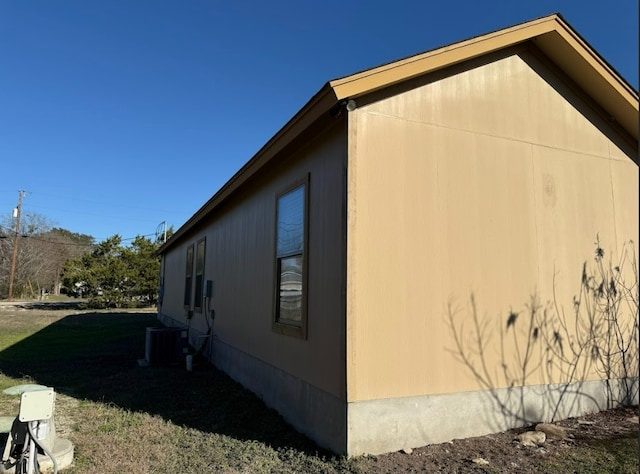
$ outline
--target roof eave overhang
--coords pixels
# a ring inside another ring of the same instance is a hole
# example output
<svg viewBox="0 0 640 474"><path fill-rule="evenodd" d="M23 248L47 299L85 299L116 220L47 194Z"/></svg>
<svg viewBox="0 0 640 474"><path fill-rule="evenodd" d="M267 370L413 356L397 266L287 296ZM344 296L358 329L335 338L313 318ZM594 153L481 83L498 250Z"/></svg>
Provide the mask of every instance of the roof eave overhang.
<svg viewBox="0 0 640 474"><path fill-rule="evenodd" d="M559 16L554 14L546 17L414 56L330 82L338 100L362 96L392 85L448 67L512 46L529 41L534 43L550 60L558 65L569 77L601 106L603 110L637 141L638 137L638 93Z"/></svg>
<svg viewBox="0 0 640 474"><path fill-rule="evenodd" d="M230 180L225 183L215 195L210 199L158 249L157 254L162 254L169 248L178 242L186 234L198 224L201 220L218 206L240 187L257 173L279 153L335 106L336 98L333 89L326 83L323 88L309 100L305 106L274 135Z"/></svg>
<svg viewBox="0 0 640 474"><path fill-rule="evenodd" d="M623 130L638 143L638 93L558 15L555 14L447 46L329 82L203 206L157 251L160 255L177 243L204 218L297 138L315 124L340 102L361 97L384 88L512 46L530 41L561 69L601 107L611 121L617 122Z"/></svg>
<svg viewBox="0 0 640 474"><path fill-rule="evenodd" d="M569 77L609 115L609 120L614 121L637 142L639 137L638 130L639 97L637 91L629 84L582 38L560 18L555 19L561 26L554 30L533 40L536 46L553 62L560 66Z"/></svg>

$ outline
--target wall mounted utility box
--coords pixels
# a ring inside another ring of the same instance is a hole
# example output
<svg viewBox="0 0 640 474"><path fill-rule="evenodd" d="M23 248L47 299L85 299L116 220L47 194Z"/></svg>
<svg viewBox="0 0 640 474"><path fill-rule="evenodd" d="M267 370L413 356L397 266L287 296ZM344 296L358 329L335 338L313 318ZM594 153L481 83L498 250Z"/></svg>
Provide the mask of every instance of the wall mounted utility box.
<svg viewBox="0 0 640 474"><path fill-rule="evenodd" d="M146 332L145 359L149 365L161 365L175 363L181 363L183 359L188 352L188 333L187 329L177 328L161 328L147 327Z"/></svg>
<svg viewBox="0 0 640 474"><path fill-rule="evenodd" d="M23 392L21 395L19 418L20 422L25 422L45 420L49 420L53 415L55 395L53 388L43 390Z"/></svg>

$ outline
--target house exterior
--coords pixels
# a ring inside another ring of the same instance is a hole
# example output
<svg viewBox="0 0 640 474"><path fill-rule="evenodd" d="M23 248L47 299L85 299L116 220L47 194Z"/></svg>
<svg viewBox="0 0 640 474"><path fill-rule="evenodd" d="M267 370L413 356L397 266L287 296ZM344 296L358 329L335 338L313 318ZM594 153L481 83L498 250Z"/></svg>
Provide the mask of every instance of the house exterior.
<svg viewBox="0 0 640 474"><path fill-rule="evenodd" d="M488 384L459 357L479 339L455 331L481 319L501 333L506 315L517 315L534 293L541 302L553 301L570 312L586 260L591 260L596 237L613 260L638 251L638 94L557 14L384 65L327 83L263 148L162 246L162 295L158 318L167 325L190 327L190 342L197 348L213 333L204 353L220 368L280 412L288 422L326 448L344 454L379 453L504 430L531 422L578 415L610 406L603 379L615 386L621 379L584 366L579 377L562 370L529 373L517 383L499 378ZM522 350L507 331L481 354L489 373L499 373L508 355Z"/></svg>

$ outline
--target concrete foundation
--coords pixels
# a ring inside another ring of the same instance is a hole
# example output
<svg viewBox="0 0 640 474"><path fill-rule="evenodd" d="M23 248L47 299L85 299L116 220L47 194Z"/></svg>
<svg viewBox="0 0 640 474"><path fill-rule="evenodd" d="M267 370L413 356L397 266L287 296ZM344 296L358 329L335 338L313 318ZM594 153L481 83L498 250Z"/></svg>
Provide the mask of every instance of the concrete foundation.
<svg viewBox="0 0 640 474"><path fill-rule="evenodd" d="M549 422L595 412L618 406L638 403L638 378L611 381L609 385L602 381L583 382L567 385L542 385L519 388L472 392L356 402L348 403L348 455L379 454L444 442L451 440L495 433L539 422Z"/></svg>
<svg viewBox="0 0 640 474"><path fill-rule="evenodd" d="M242 385L258 395L266 405L278 411L288 423L323 447L337 453L346 454L346 402L338 398L251 356L214 339L213 350L213 360L216 366L225 372Z"/></svg>
<svg viewBox="0 0 640 474"><path fill-rule="evenodd" d="M278 411L288 423L323 447L336 453L349 455L380 454L458 439L495 433L540 422L550 422L604 410L618 406L638 404L638 378L609 381L592 381L570 384L545 385L388 399L346 402L213 337L205 353L218 367L242 385L258 395L266 405ZM158 315L164 325L178 325L170 317ZM192 329L190 333L191 345L199 341L199 334Z"/></svg>
<svg viewBox="0 0 640 474"><path fill-rule="evenodd" d="M290 425L316 442L319 446L340 454L346 454L346 402L308 383L227 344L214 336L203 354L218 368L262 399L267 406L276 410ZM189 333L189 343L196 347L201 347L203 334L192 328ZM161 323L167 326L184 326L161 312L157 317Z"/></svg>

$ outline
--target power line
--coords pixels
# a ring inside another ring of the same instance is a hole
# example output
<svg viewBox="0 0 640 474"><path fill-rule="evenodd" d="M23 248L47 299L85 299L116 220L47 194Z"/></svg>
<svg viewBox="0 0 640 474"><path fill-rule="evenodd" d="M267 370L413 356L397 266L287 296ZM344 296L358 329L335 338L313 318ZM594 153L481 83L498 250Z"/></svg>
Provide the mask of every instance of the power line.
<svg viewBox="0 0 640 474"><path fill-rule="evenodd" d="M57 240L52 240L41 237L39 237L40 234L21 234L21 237L48 243L64 245L79 246L88 246L97 245L96 243L86 244L71 242L61 242ZM123 242L128 241L132 241L139 237L155 237L156 233L137 235L135 237L121 238L120 240ZM99 239L89 236L95 240L99 243L111 237ZM0 225L0 229L8 230L5 226Z"/></svg>
<svg viewBox="0 0 640 474"><path fill-rule="evenodd" d="M69 202L87 203L94 204L97 206L108 205L111 210L114 206L121 209L160 212L166 215L167 212L172 215L180 211L164 207L160 208L144 207L121 203L108 202L77 197L62 194L36 191L29 191L29 195L41 199L29 200L28 208L23 209L23 217L30 214L29 210L35 211L35 215L39 215L38 212L43 212L43 217L47 217L48 212L53 210L55 215L59 214L61 207L51 207L52 202L58 199L65 200ZM150 222L157 222L156 218L149 216L148 220L144 218L145 212L142 212L143 216L130 216L125 214L109 215L109 212L99 212L98 209L88 210L81 210L77 205L64 205L64 219L82 215L87 216L98 217L102 220L108 219L122 221L143 223ZM126 242L135 239L135 237L121 239ZM97 241L101 241L109 237L101 238L93 237ZM2 239L2 229L0 229L0 239ZM148 234L144 235L149 237L153 234ZM46 197L55 198L47 200ZM45 201L42 200L44 196Z"/></svg>
<svg viewBox="0 0 640 474"><path fill-rule="evenodd" d="M19 193L18 205L15 210L16 225L15 232L15 237L13 249L10 273L9 281L8 296L8 300L11 300L13 295L13 290L18 252L19 233L20 227L20 220L22 207L22 203L24 196L26 193L23 189Z"/></svg>
<svg viewBox="0 0 640 474"><path fill-rule="evenodd" d="M32 235L23 235L23 238L27 238L30 240L59 245L73 246L82 247L90 247L94 245L94 243L85 243L85 244L73 242L63 242L56 240L50 240Z"/></svg>
<svg viewBox="0 0 640 474"><path fill-rule="evenodd" d="M80 198L69 196L39 192L30 192L31 195L41 196L45 196L68 200L70 201L83 202L91 204L105 205L111 207L117 207L125 209L135 209L147 211L165 212L168 210L165 208L158 208L146 207L131 205L120 203L109 202ZM169 211L174 212L182 212L182 210L174 210L169 209Z"/></svg>

